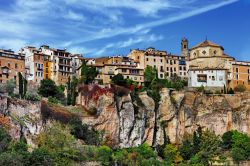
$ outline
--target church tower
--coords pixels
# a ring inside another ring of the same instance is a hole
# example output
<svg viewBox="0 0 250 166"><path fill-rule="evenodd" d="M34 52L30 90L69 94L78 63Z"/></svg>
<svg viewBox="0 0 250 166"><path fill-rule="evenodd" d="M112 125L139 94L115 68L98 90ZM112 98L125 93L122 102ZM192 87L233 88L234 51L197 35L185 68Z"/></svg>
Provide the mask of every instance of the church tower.
<svg viewBox="0 0 250 166"><path fill-rule="evenodd" d="M188 47L188 40L184 37L181 42L181 56L188 57L189 48Z"/></svg>

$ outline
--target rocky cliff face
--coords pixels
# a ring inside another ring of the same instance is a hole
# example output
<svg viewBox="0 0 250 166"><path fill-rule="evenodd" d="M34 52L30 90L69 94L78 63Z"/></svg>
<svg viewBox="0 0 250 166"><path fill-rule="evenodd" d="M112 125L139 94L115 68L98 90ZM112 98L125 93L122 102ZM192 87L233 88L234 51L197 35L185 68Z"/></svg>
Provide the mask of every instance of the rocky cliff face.
<svg viewBox="0 0 250 166"><path fill-rule="evenodd" d="M104 131L104 138L106 143L114 147L129 147L138 145L147 142L150 146L162 145L168 136L172 143L179 143L185 134L192 133L200 126L204 129L214 130L216 134L220 135L227 131L235 129L250 134L250 93L230 95L206 95L195 92L187 91L172 91L168 89L162 89L160 93L161 99L157 106L153 99L148 96L146 92L143 92L138 95L138 99L134 101L129 93L118 93L110 88L104 88L92 86L88 86L81 90L78 100L78 104L84 106L86 110L94 112L93 116L82 116L81 119L85 123L100 131ZM40 131L42 127L42 120L40 106L40 102L34 103L21 100L14 100L1 96L0 101L0 125L4 126L9 129L9 132L13 138L17 139L24 135L27 139L29 144L34 145L34 139Z"/></svg>
<svg viewBox="0 0 250 166"><path fill-rule="evenodd" d="M36 136L39 134L42 127L42 121L40 107L40 102L29 102L24 100L14 99L9 98L6 96L1 95L0 98L0 115L1 119L0 121L0 125L6 128L13 139L20 139L23 135L26 139L28 144L32 147L36 146L35 145L34 141Z"/></svg>
<svg viewBox="0 0 250 166"><path fill-rule="evenodd" d="M111 138L119 147L129 147L138 145L147 142L150 146L162 145L168 136L171 142L179 144L185 134L191 134L200 126L204 129L214 130L216 134L221 135L227 131L236 129L237 130L250 134L250 94L220 95L206 95L195 92L171 91L168 89L163 89L160 93L161 97L158 109L156 108L154 100L148 96L146 92L139 93L139 97L142 103L139 106L137 101L132 101L130 95L128 94L121 97L115 96L114 93L110 92L104 95L96 102L90 101L87 106L91 105L97 109L99 113L95 118L84 118L83 121L94 125L96 129L104 129L107 134L107 138Z"/></svg>

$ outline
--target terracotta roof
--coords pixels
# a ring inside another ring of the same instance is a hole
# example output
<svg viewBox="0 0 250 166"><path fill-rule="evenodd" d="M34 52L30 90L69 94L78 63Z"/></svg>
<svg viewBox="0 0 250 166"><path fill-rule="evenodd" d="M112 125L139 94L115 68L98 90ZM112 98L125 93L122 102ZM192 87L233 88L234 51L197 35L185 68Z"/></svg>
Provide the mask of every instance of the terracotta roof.
<svg viewBox="0 0 250 166"><path fill-rule="evenodd" d="M210 46L215 47L219 47L224 50L225 49L221 46L217 44L207 40L204 41L195 46L190 49L190 50L200 47L205 47Z"/></svg>

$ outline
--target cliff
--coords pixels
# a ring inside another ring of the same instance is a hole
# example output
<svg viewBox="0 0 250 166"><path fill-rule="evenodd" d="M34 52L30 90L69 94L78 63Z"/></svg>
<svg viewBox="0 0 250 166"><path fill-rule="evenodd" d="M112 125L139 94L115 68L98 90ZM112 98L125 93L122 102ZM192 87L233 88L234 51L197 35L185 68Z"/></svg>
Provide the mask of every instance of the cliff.
<svg viewBox="0 0 250 166"><path fill-rule="evenodd" d="M141 92L136 99L130 94L128 90L121 88L106 88L93 85L80 88L80 93L78 99L78 104L83 106L84 110L88 113L79 115L83 122L96 129L104 132L104 139L105 143L113 147L129 147L138 145L147 142L150 146L162 145L168 136L171 142L177 144L181 141L185 134L192 133L200 126L204 129L214 130L216 134L221 135L227 131L235 129L242 132L250 134L250 94L246 93L231 95L207 95L191 91L174 91L167 89L160 90L161 99L157 108L155 101L148 96L146 92ZM17 139L24 135L27 139L29 144L35 146L34 141L35 138L42 128L44 122L41 112L41 103L7 98L6 96L1 96L0 105L0 111L1 125L7 128L12 137Z"/></svg>

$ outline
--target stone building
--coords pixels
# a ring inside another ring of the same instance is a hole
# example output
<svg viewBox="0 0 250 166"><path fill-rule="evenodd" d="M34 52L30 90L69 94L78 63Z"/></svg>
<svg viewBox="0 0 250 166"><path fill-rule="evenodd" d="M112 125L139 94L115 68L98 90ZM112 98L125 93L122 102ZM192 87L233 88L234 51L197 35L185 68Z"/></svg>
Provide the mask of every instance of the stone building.
<svg viewBox="0 0 250 166"><path fill-rule="evenodd" d="M25 76L25 61L24 57L20 54L17 54L10 50L6 50L0 49L0 83L6 83L7 80L11 80L12 78L18 85L18 74L19 72L22 73L23 76Z"/></svg>
<svg viewBox="0 0 250 166"><path fill-rule="evenodd" d="M202 83L208 87L222 87L221 85L223 82L227 88L233 77L233 69L232 65L235 60L233 57L231 57L224 53L224 48L221 46L210 41L206 40L193 47L189 50L189 59L188 63L189 69L188 75L189 79L188 78L189 83L189 87L196 87L201 84L200 81L198 73L196 71L203 73L204 77L202 78L206 79L206 84ZM221 76L215 75L210 75L208 74L213 71ZM227 75L224 77L223 74ZM223 79L226 78L226 82L225 79Z"/></svg>
<svg viewBox="0 0 250 166"><path fill-rule="evenodd" d="M237 61L233 62L233 77L229 84L229 88L230 87L234 89L237 86L241 84L242 85L243 85L248 89L246 90L250 90L250 62L242 61Z"/></svg>

